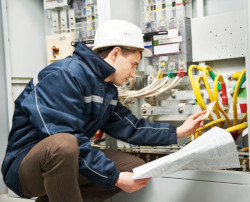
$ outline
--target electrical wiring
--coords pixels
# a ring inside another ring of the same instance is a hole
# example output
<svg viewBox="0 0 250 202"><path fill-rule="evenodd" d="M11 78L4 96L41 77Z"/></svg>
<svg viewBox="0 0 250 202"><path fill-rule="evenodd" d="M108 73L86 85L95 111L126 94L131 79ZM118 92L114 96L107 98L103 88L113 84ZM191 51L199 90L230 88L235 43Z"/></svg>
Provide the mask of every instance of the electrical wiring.
<svg viewBox="0 0 250 202"><path fill-rule="evenodd" d="M201 79L204 83L203 77L199 76L197 76L194 83L195 85L197 96L196 98L198 103L200 106L202 110L206 110L206 107L203 100L200 90L200 86L199 82ZM209 117L207 117L211 120L213 120L213 118L209 113Z"/></svg>
<svg viewBox="0 0 250 202"><path fill-rule="evenodd" d="M198 103L202 110L205 110L206 108L206 107L203 101L200 91L200 86L198 81L201 79L202 79L202 77L198 77L196 81L196 84L193 78L193 74L192 73L193 69L198 69L196 70L202 71L202 68L196 65L191 65L188 70L189 79L194 93ZM210 114L208 118L209 118L212 122L213 118Z"/></svg>
<svg viewBox="0 0 250 202"><path fill-rule="evenodd" d="M168 85L165 87L161 88L153 93L154 94L149 94L141 97L149 97L158 96L163 93L173 88L178 85L181 81L182 80L181 76L177 75L175 79Z"/></svg>
<svg viewBox="0 0 250 202"><path fill-rule="evenodd" d="M240 124L246 121L247 117L247 113L246 113L239 123ZM241 132L246 128L243 128L239 130L238 129L237 134L241 134Z"/></svg>
<svg viewBox="0 0 250 202"><path fill-rule="evenodd" d="M196 98L199 97L197 95L197 91L196 90L194 81L192 71L193 69L197 69L199 67L195 65L191 65L188 70L188 73L191 85Z"/></svg>
<svg viewBox="0 0 250 202"><path fill-rule="evenodd" d="M236 145L236 149L237 149L241 152L248 152L249 151L249 147L243 147L239 145Z"/></svg>
<svg viewBox="0 0 250 202"><path fill-rule="evenodd" d="M234 120L233 125L236 126L237 124L238 119L237 112L237 108L236 103L237 105L237 97L239 90L240 86L241 87L245 80L245 70L246 72L245 68L239 75L239 78L238 78L233 97L233 102L234 116ZM218 101L218 95L217 93L218 89L218 85L219 79L221 84L222 90L222 103L225 107L226 106L228 105L228 101L226 89L225 84L223 77L219 74L215 77L213 89L214 94L214 98ZM221 109L220 105L217 105L217 102L216 105L221 113L223 114L227 121L228 126L230 129L231 125L230 120L225 111ZM232 133L233 138L234 136L235 141L244 128L240 130L239 130L236 132ZM243 123L246 119L247 116L246 115L240 123Z"/></svg>
<svg viewBox="0 0 250 202"><path fill-rule="evenodd" d="M221 74L210 64L212 63L207 62L208 65L206 67L208 70L210 75L213 80L215 79L216 75L214 72L218 73L216 74ZM218 89L220 92L221 89L220 82L218 85ZM231 86L229 82L227 82L227 84L231 89Z"/></svg>
<svg viewBox="0 0 250 202"><path fill-rule="evenodd" d="M216 124L218 124L222 122L225 122L225 119L221 119L223 118L215 120L214 120L208 123L202 127L198 128L195 132L198 132L203 130L211 126L212 127Z"/></svg>
<svg viewBox="0 0 250 202"><path fill-rule="evenodd" d="M206 64L205 68L208 72L210 76L213 80L214 81L216 76L217 75L213 72L211 67L207 65ZM218 85L218 90L221 90L221 86L219 82ZM218 73L218 72L217 71L217 73Z"/></svg>
<svg viewBox="0 0 250 202"><path fill-rule="evenodd" d="M139 91L135 91L131 93L119 95L121 97L128 97L133 98L138 97L142 97L142 96L150 93L153 92L159 88L165 85L170 80L172 80L168 78L170 77L166 77L163 82L155 82L155 85L153 85L145 90L145 88L142 92L141 90Z"/></svg>
<svg viewBox="0 0 250 202"><path fill-rule="evenodd" d="M194 139L195 139L201 136L202 132L203 131L195 131Z"/></svg>
<svg viewBox="0 0 250 202"><path fill-rule="evenodd" d="M152 83L147 86L143 88L138 91L132 91L119 89L119 97L130 97L132 95L141 93L155 87L156 86L160 83L163 75L163 71L161 70L159 70L156 77L153 81Z"/></svg>
<svg viewBox="0 0 250 202"><path fill-rule="evenodd" d="M242 72L238 73L238 71L236 77L237 75L238 79L236 85L234 86L233 101L233 110L234 116L233 125L237 125L238 120L237 107L237 98L239 91L239 90L243 84L246 80L246 67ZM235 132L234 132L233 136L236 140L238 138L241 133L244 129L243 127L242 129L240 129ZM240 124L244 122L247 118L247 112L245 115L239 123Z"/></svg>
<svg viewBox="0 0 250 202"><path fill-rule="evenodd" d="M196 130L195 135L190 137L197 138L201 133L201 131L210 126L214 127L213 126L215 123L218 124L218 127L222 127L226 120L228 126L227 131L231 132L232 137L236 140L241 133L247 126L247 122L243 122L248 118L246 114L237 126L238 117L237 116L237 106L236 108L238 92L240 88L246 80L245 76L246 68L240 73L238 74L238 78L237 83L235 86L233 97L234 122L232 127L229 118L227 114L223 109L228 110L228 101L226 87L223 76L219 74L215 75L209 66L202 67L195 65L191 65L188 70L188 73L192 88L194 92L197 102L200 106L202 110L206 109L202 96L200 89L200 82L202 81L204 84L210 100L210 102L216 101L214 108L214 111L217 117L217 120L213 121L211 116L208 118L212 121L203 127ZM197 69L198 71L202 71L202 76L197 76L194 81L192 73L193 69ZM222 90L222 100L223 110L218 101L218 90ZM207 75L209 75L213 80L213 94L209 85ZM226 119L221 118L220 112L225 118Z"/></svg>
<svg viewBox="0 0 250 202"><path fill-rule="evenodd" d="M239 150L242 152L248 152L249 151L249 147L245 147Z"/></svg>
<svg viewBox="0 0 250 202"><path fill-rule="evenodd" d="M215 72L219 74L219 72L212 66L210 62L207 62L208 65L207 65L210 69L211 67L211 71L213 69Z"/></svg>
<svg viewBox="0 0 250 202"><path fill-rule="evenodd" d="M206 108L202 98L202 96L200 92L200 87L199 82L203 81L209 96L209 98L211 102L216 100L216 104L214 108L214 111L218 119L222 118L221 117L220 113L222 113L226 120L229 127L231 126L230 120L226 113L225 112L220 106L218 102L218 87L220 87L219 82L220 79L223 97L223 103L224 107L228 106L228 100L226 90L226 88L223 77L220 75L213 78L215 82L214 83L214 87L213 91L214 95L212 93L208 82L207 75L211 75L212 74L208 74L212 72L211 68L207 65L205 68L197 66L190 66L189 69L189 76L197 101L200 106L202 110L205 110ZM199 76L196 77L195 82L193 82L192 71L193 68L197 68L196 69L203 72L203 77ZM211 115L208 119L212 120ZM224 123L222 123L218 126L221 127L224 125L220 125Z"/></svg>
<svg viewBox="0 0 250 202"><path fill-rule="evenodd" d="M246 129L244 128L243 128L239 130L238 129L237 134L241 134L243 131L244 130Z"/></svg>
<svg viewBox="0 0 250 202"><path fill-rule="evenodd" d="M238 121L237 108L237 98L241 82L241 79L242 81L244 75L246 72L246 68L241 72L236 84L233 96L233 113L234 115L233 126L236 126Z"/></svg>
<svg viewBox="0 0 250 202"><path fill-rule="evenodd" d="M157 85L151 88L146 91L139 93L138 93L134 95L130 95L129 97L140 97L144 95L150 94L150 93L155 91L162 87L163 86L168 82L169 78L170 77L166 77L163 81L164 82L159 83L159 85Z"/></svg>
<svg viewBox="0 0 250 202"><path fill-rule="evenodd" d="M246 74L244 74L241 80L239 88L241 88L243 84L246 80ZM236 84L233 88L234 91L236 86Z"/></svg>
<svg viewBox="0 0 250 202"><path fill-rule="evenodd" d="M171 83L170 85L160 89L155 92L151 93L153 94L148 94L141 97L149 97L158 96L166 91L171 89L172 88L176 86L179 80L179 79L177 76Z"/></svg>
<svg viewBox="0 0 250 202"><path fill-rule="evenodd" d="M219 111L220 106L218 102L215 99L212 93L208 82L207 75L208 74L209 76L208 70L204 68L202 69L203 75L203 79L205 86L205 87L207 91L209 96L210 102L216 101L216 103L214 107L214 111L218 119L221 118Z"/></svg>
<svg viewBox="0 0 250 202"><path fill-rule="evenodd" d="M157 96L174 87L180 83L184 75L184 73L182 69L179 69L179 71L175 79L171 79L172 75L172 71L170 71L168 75L162 82L158 79L158 80L154 82L154 85L151 85L144 88L138 91L128 91L124 93L120 93L119 96L120 97L126 97L125 101L126 100L129 98L133 98L138 97L144 98L148 97ZM161 76L158 76L158 78L162 77L162 73L161 71Z"/></svg>
<svg viewBox="0 0 250 202"><path fill-rule="evenodd" d="M246 122L247 117L247 113L246 113L239 123L240 124L244 122L245 120Z"/></svg>
<svg viewBox="0 0 250 202"><path fill-rule="evenodd" d="M213 91L214 97L218 104L218 85L219 79L221 84L222 90L222 103L223 105L228 107L228 102L227 93L224 80L222 76L223 75L218 74L215 78L214 82ZM223 109L222 110L219 104L217 106L220 112L222 113L226 120L229 128L230 126L231 128L231 123L229 118L228 116Z"/></svg>
<svg viewBox="0 0 250 202"><path fill-rule="evenodd" d="M233 132L238 130L245 129L248 125L248 123L246 122L239 124L226 129L224 129L228 132Z"/></svg>

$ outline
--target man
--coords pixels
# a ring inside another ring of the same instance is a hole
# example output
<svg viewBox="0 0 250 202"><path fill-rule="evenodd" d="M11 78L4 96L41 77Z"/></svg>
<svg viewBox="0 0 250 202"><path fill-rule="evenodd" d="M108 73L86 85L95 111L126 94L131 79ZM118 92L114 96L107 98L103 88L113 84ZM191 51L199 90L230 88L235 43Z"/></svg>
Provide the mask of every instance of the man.
<svg viewBox="0 0 250 202"><path fill-rule="evenodd" d="M136 145L169 145L177 142L177 138L188 136L204 123L201 119L203 112L191 116L178 128L169 124L160 123L150 124L143 119L138 119L118 101L117 86L121 85L131 77L135 77L135 71L141 59L142 54L149 55L149 51L144 49L141 29L130 23L120 20L110 20L101 24L96 32L94 48L95 53L81 43L77 46L73 56L54 63L43 69L26 87L15 102L15 110L13 118L13 125L9 135L9 140L5 158L2 167L2 171L6 185L21 197L39 197L36 201L48 201L46 195L50 202L61 202L102 201L122 190L131 193L144 187L150 179L132 180L132 169L145 163L140 159L118 151L102 150L91 147L90 140L99 129L116 138Z"/></svg>

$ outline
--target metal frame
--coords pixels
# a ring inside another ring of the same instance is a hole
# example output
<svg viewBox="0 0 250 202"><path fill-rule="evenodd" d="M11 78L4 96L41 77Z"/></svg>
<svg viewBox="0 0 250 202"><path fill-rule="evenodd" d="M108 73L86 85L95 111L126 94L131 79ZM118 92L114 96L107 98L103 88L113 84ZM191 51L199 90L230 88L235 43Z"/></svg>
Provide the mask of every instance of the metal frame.
<svg viewBox="0 0 250 202"><path fill-rule="evenodd" d="M250 2L247 0L245 0L245 13L246 31L246 54L245 59L246 67L246 71L247 93L247 102L248 106L247 110L248 116L250 113L250 85L249 81L250 71L250 37L249 38L250 34ZM250 148L250 137L249 139L250 133L250 127L248 127L248 145ZM250 155L250 150L249 152L249 157ZM249 164L250 162L250 157L249 159Z"/></svg>
<svg viewBox="0 0 250 202"><path fill-rule="evenodd" d="M1 0L2 10L3 25L4 41L5 59L5 64L6 64L5 68L6 72L6 78L7 94L8 108L9 126L9 130L11 127L13 110L12 103L12 96L11 91L12 93L11 80L11 64L10 53L9 36L8 27L7 8L7 0Z"/></svg>

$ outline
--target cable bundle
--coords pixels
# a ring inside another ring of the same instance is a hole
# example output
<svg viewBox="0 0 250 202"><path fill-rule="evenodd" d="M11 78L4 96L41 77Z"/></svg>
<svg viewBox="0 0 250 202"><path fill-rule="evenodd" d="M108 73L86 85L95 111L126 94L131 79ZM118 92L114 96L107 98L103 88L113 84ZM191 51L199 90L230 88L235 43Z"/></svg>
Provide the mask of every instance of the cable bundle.
<svg viewBox="0 0 250 202"><path fill-rule="evenodd" d="M239 137L240 133L249 125L245 121L247 118L247 113L243 118L238 125L237 106L237 99L238 93L240 88L244 82L246 69L243 70L239 75L236 86L234 87L233 100L233 107L234 115L233 126L232 126L229 118L225 111L229 110L228 109L228 101L226 87L223 77L219 74L215 75L212 70L209 66L202 67L195 65L191 65L188 70L188 73L191 84L193 90L198 103L203 111L207 109L203 101L202 96L200 90L200 81L203 82L208 93L210 102L216 101L215 108L214 106L214 111L217 117L217 120L213 120L213 118L210 114L208 118L212 121L203 127L196 130L194 138L198 137L201 133L201 131L209 127L213 127L217 123L219 127L223 127L226 120L228 127L226 130L231 133L235 141ZM195 80L193 79L192 70L196 69L203 72L203 76L197 76ZM207 75L211 76L214 81L213 90L213 94L208 84ZM222 100L223 110L218 101L218 89L222 91ZM221 119L221 113L225 117Z"/></svg>

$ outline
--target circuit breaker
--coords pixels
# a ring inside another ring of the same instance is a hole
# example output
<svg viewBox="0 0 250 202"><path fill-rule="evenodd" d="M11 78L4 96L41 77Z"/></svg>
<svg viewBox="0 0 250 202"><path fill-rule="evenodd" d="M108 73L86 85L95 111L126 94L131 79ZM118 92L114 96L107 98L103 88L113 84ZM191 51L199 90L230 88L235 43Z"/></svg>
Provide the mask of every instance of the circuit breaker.
<svg viewBox="0 0 250 202"><path fill-rule="evenodd" d="M90 48L93 44L93 40L96 28L98 24L97 0L85 0L63 1L50 1L44 0L44 5L46 25L46 31L47 53L47 58L48 64L64 58L72 54L77 43L82 42L86 43Z"/></svg>

